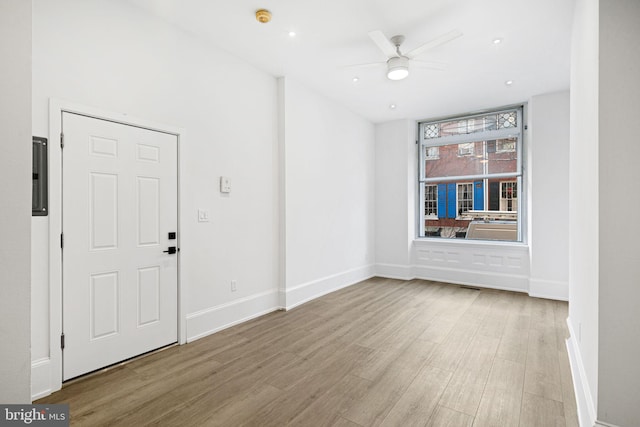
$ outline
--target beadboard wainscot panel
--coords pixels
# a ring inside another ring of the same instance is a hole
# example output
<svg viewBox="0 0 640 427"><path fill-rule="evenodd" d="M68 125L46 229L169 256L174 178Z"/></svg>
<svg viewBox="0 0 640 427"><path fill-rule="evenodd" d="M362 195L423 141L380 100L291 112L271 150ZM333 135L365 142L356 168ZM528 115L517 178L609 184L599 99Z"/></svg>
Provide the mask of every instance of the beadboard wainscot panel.
<svg viewBox="0 0 640 427"><path fill-rule="evenodd" d="M523 292L529 292L529 249L528 245L499 242L484 242L437 240L432 239L422 239L414 241L414 252L413 271L415 278L441 281L474 286Z"/></svg>

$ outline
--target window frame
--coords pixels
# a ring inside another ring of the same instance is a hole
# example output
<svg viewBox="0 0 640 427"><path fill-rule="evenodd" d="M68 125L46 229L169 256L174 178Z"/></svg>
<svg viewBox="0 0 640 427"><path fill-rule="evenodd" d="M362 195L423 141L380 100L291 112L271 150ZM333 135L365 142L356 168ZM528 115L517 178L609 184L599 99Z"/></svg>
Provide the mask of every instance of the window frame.
<svg viewBox="0 0 640 427"><path fill-rule="evenodd" d="M418 205L420 206L416 231L416 239L425 240L467 241L463 239L449 239L435 238L425 235L425 219L430 219L425 216L424 197L424 188L426 184L435 184L445 181L458 183L473 182L478 180L501 179L515 181L519 193L516 199L517 219L517 241L472 240L476 243L507 244L527 244L526 227L527 213L525 212L526 188L524 181L526 177L525 168L526 147L525 142L527 126L526 119L527 104L523 103L477 112L417 121L418 170L417 177L419 191L416 194ZM439 147L455 144L472 143L502 139L515 138L515 150L502 150L498 152L516 152L516 172L478 174L455 176L425 177L425 147ZM439 123L470 119L490 115L497 115L515 110L517 117L517 126L483 131L433 137L426 140L422 127ZM502 185L499 190L501 196ZM489 207L485 204L485 210Z"/></svg>

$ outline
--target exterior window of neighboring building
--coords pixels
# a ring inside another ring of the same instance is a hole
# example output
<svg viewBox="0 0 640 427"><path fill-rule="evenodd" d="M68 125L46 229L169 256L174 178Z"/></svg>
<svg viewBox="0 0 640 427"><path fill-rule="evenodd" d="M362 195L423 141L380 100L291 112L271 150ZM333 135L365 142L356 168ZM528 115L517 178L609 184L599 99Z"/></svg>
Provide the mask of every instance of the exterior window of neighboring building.
<svg viewBox="0 0 640 427"><path fill-rule="evenodd" d="M506 139L497 140L496 143L496 151L499 152L514 152L516 149L516 140L513 138L508 138Z"/></svg>
<svg viewBox="0 0 640 427"><path fill-rule="evenodd" d="M420 195L420 237L430 237L522 241L521 211L522 198L517 194L524 188L522 184L522 129L523 107L518 107L465 116L419 123L420 151L419 167ZM480 223L484 234L474 234ZM491 228L501 229L492 235Z"/></svg>
<svg viewBox="0 0 640 427"><path fill-rule="evenodd" d="M424 189L424 213L426 217L433 217L437 218L438 213L437 210L437 185L425 184Z"/></svg>
<svg viewBox="0 0 640 427"><path fill-rule="evenodd" d="M474 153L474 143L461 143L463 144L458 144L458 155L460 156L473 155Z"/></svg>
<svg viewBox="0 0 640 427"><path fill-rule="evenodd" d="M437 147L425 147L426 151L425 158L427 160L434 160L439 159L439 147L435 146Z"/></svg>
<svg viewBox="0 0 640 427"><path fill-rule="evenodd" d="M466 213L473 210L473 183L458 183L457 186L457 208L458 216L461 216Z"/></svg>
<svg viewBox="0 0 640 427"><path fill-rule="evenodd" d="M513 181L508 182L501 182L501 197L500 206L502 211L512 211L516 210L517 204L517 182Z"/></svg>

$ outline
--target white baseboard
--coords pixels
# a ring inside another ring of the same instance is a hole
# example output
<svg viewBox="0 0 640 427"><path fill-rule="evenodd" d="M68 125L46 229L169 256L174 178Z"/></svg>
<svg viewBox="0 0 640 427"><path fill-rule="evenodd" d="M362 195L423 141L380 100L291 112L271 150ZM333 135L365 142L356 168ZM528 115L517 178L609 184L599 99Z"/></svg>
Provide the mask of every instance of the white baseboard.
<svg viewBox="0 0 640 427"><path fill-rule="evenodd" d="M279 292L274 290L254 295L202 310L186 315L187 342L190 342L246 321L280 309L279 300Z"/></svg>
<svg viewBox="0 0 640 427"><path fill-rule="evenodd" d="M32 361L31 368L31 397L32 401L36 400L51 394L53 392L51 380L51 361L48 357Z"/></svg>
<svg viewBox="0 0 640 427"><path fill-rule="evenodd" d="M450 268L435 266L413 265L376 264L376 276L386 278L404 280L422 279L485 288L513 291L527 293L533 297L564 301L568 301L568 282L531 279L527 275L506 274L495 271L471 270L456 268Z"/></svg>
<svg viewBox="0 0 640 427"><path fill-rule="evenodd" d="M577 406L580 427L590 427L596 425L596 411L583 363L580 351L572 325L568 317L567 324L570 336L566 341L567 347Z"/></svg>
<svg viewBox="0 0 640 427"><path fill-rule="evenodd" d="M529 295L533 297L557 300L564 301L568 301L569 297L568 282L554 281L531 278L529 281Z"/></svg>
<svg viewBox="0 0 640 427"><path fill-rule="evenodd" d="M376 264L375 268L377 276L385 278L403 280L411 280L415 278L412 266L408 265L382 264Z"/></svg>
<svg viewBox="0 0 640 427"><path fill-rule="evenodd" d="M596 420L594 427L619 427L619 426L612 424L607 423L602 421Z"/></svg>
<svg viewBox="0 0 640 427"><path fill-rule="evenodd" d="M335 291L352 285L375 276L375 265L368 265L340 273L328 276L290 288L286 290L286 305L284 308L288 310L322 296Z"/></svg>
<svg viewBox="0 0 640 427"><path fill-rule="evenodd" d="M468 270L456 268L432 267L422 266L413 266L413 270L417 279L429 280L477 287L528 293L528 277L525 276L478 270Z"/></svg>

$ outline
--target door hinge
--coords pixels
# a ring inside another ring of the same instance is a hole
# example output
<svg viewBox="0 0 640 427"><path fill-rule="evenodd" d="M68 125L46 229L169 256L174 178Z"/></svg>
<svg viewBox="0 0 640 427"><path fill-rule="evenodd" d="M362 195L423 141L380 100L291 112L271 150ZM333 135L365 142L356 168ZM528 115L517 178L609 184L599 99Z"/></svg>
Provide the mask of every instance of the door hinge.
<svg viewBox="0 0 640 427"><path fill-rule="evenodd" d="M60 240L61 249L65 248L64 247L64 235L65 234L61 233Z"/></svg>
<svg viewBox="0 0 640 427"><path fill-rule="evenodd" d="M64 349L65 347L65 335L63 332L61 335L61 340L60 345L61 343L61 349Z"/></svg>
<svg viewBox="0 0 640 427"><path fill-rule="evenodd" d="M64 148L64 135L62 132L60 135L60 147L63 148Z"/></svg>

